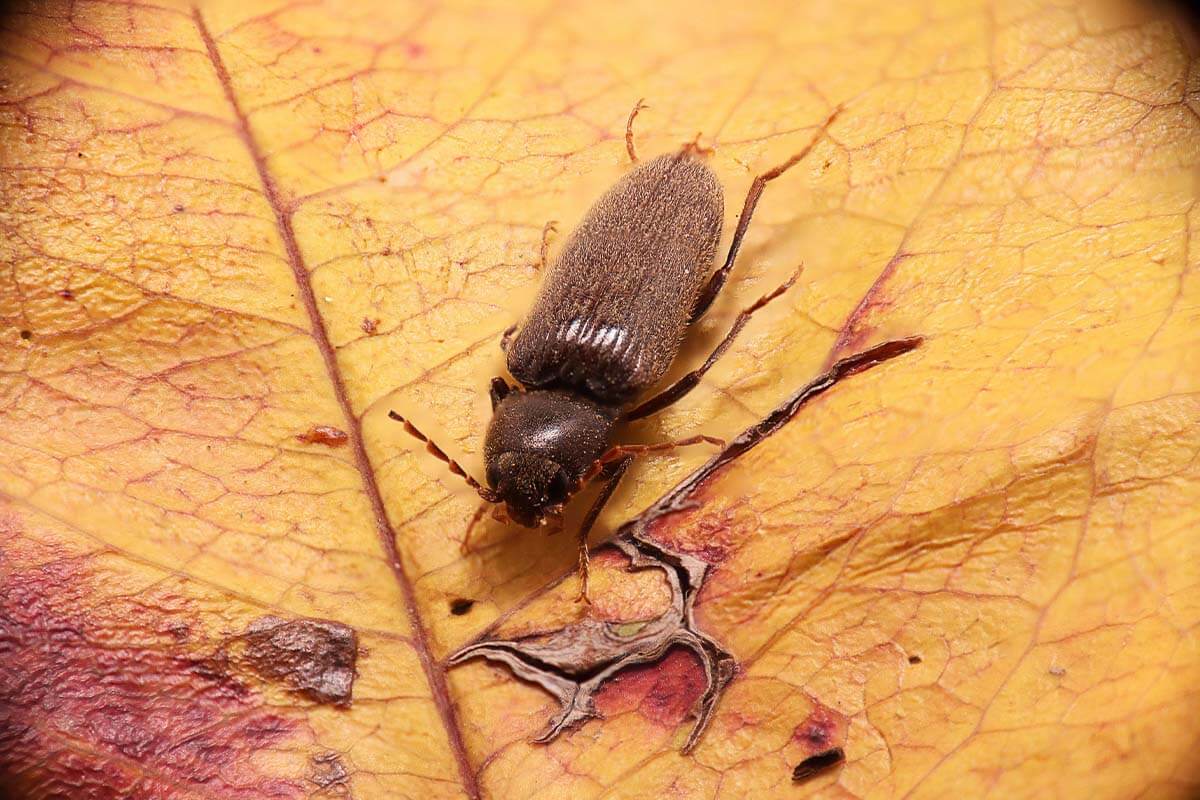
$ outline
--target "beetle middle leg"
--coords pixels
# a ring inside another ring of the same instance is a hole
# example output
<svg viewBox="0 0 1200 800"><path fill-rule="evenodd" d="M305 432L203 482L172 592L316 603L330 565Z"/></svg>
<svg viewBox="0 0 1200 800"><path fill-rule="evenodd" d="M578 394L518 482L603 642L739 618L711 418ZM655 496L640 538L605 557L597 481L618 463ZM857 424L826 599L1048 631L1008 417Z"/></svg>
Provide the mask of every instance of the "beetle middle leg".
<svg viewBox="0 0 1200 800"><path fill-rule="evenodd" d="M824 122L812 140L800 151L782 163L755 178L748 192L724 263L712 276L702 292L691 314L691 321L695 322L707 311L721 290L733 265L759 200L767 183L779 177L806 157L826 133L831 125L842 110L840 105Z"/></svg>
<svg viewBox="0 0 1200 800"><path fill-rule="evenodd" d="M669 387L622 415L621 420L627 422L643 418L659 411L678 401L698 385L706 372L712 368L736 338L754 314L792 287L801 273L802 266L797 268L787 281L740 312L733 325L726 335L700 367L686 374Z"/></svg>

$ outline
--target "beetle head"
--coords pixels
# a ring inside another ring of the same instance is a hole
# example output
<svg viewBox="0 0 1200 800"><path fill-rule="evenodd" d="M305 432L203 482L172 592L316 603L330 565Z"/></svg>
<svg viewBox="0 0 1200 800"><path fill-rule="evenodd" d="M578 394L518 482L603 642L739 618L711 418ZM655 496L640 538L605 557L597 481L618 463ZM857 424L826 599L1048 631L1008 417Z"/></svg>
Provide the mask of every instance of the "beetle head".
<svg viewBox="0 0 1200 800"><path fill-rule="evenodd" d="M614 423L615 411L580 396L560 391L509 391L498 398L485 441L486 478L495 498L506 504L508 515L515 521L528 527L536 527L546 516L559 512L587 470L606 449L609 433Z"/></svg>
<svg viewBox="0 0 1200 800"><path fill-rule="evenodd" d="M551 459L539 454L524 452L507 452L500 455L488 469L488 479L500 501L505 503L508 516L517 523L527 527L536 527L542 524L546 515L559 509L568 498L571 488L571 482L563 468Z"/></svg>

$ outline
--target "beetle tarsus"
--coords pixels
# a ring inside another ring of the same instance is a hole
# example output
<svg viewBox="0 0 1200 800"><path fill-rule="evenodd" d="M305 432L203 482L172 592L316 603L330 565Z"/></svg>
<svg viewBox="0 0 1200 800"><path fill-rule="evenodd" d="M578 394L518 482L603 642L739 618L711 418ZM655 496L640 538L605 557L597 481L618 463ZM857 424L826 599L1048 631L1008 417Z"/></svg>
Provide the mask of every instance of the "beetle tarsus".
<svg viewBox="0 0 1200 800"><path fill-rule="evenodd" d="M590 559L586 536L581 536L578 561L579 591L576 597L576 602L591 606L591 601L589 593L589 585Z"/></svg>
<svg viewBox="0 0 1200 800"><path fill-rule="evenodd" d="M627 119L625 138L626 149L631 163L635 164L639 161L634 143L633 124L639 112L649 107L645 105L644 99L639 99L630 113Z"/></svg>

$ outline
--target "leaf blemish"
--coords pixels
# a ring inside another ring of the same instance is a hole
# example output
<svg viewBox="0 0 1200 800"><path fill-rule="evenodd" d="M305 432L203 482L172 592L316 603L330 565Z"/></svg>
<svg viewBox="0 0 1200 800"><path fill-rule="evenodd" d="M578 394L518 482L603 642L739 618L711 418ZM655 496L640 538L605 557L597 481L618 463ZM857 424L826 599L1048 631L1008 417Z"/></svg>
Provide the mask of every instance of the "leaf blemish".
<svg viewBox="0 0 1200 800"><path fill-rule="evenodd" d="M456 598L450 601L449 606L450 613L456 616L461 616L467 614L475 604L475 600L464 598Z"/></svg>
<svg viewBox="0 0 1200 800"><path fill-rule="evenodd" d="M333 752L326 752L313 755L310 760L310 768L308 779L320 789L326 790L336 787L346 787L350 781L350 772L337 753Z"/></svg>
<svg viewBox="0 0 1200 800"><path fill-rule="evenodd" d="M345 445L349 438L346 432L336 427L324 425L315 425L303 434L299 434L296 438L300 441L307 444L320 444L332 447L340 447Z"/></svg>
<svg viewBox="0 0 1200 800"><path fill-rule="evenodd" d="M357 633L346 624L326 620L308 619L286 620L273 616L265 616L253 622L239 638L244 647L238 659L262 677L286 683L299 694L315 702L343 707L351 705L358 653Z"/></svg>
<svg viewBox="0 0 1200 800"><path fill-rule="evenodd" d="M844 740L849 721L844 715L827 706L818 704L808 717L795 728L792 739L812 754L818 754L826 751Z"/></svg>

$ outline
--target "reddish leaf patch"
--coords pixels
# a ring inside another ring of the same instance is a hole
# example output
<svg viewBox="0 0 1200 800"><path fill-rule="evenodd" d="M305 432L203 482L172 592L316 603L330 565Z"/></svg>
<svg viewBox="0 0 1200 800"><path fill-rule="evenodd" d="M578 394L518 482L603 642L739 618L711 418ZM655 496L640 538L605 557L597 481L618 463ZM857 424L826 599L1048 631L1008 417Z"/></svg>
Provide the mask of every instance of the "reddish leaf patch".
<svg viewBox="0 0 1200 800"><path fill-rule="evenodd" d="M210 659L185 652L191 626L174 614L159 614L131 601L96 602L87 558L58 558L36 568L13 571L0 559L0 746L0 784L24 796L101 800L124 798L163 800L195 796L232 800L300 797L301 784L261 774L251 757L292 737L297 724L263 709L260 696L247 685L212 666Z"/></svg>

